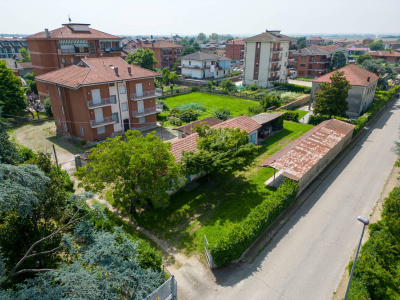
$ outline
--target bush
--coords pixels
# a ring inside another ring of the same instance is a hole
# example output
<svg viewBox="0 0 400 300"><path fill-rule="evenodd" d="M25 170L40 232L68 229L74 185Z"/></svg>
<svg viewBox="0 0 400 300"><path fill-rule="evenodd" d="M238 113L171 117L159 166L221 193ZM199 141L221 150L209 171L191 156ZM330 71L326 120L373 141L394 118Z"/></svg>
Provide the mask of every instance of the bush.
<svg viewBox="0 0 400 300"><path fill-rule="evenodd" d="M186 109L182 110L179 116L180 119L184 122L189 123L198 119L199 115L200 115L198 111L191 108Z"/></svg>
<svg viewBox="0 0 400 300"><path fill-rule="evenodd" d="M35 159L37 156L37 154L31 149L22 145L17 145L17 151L22 160L22 162L26 162L30 160Z"/></svg>
<svg viewBox="0 0 400 300"><path fill-rule="evenodd" d="M230 80L225 80L221 82L220 86L227 91L230 91L234 89L235 88L235 84Z"/></svg>
<svg viewBox="0 0 400 300"><path fill-rule="evenodd" d="M242 73L240 70L236 70L238 71L233 71L230 73L225 75L225 77L231 77L239 75Z"/></svg>
<svg viewBox="0 0 400 300"><path fill-rule="evenodd" d="M299 113L297 112L290 111L286 111L283 115L284 119L287 120L295 122L298 122L299 118Z"/></svg>
<svg viewBox="0 0 400 300"><path fill-rule="evenodd" d="M363 127L364 129L364 127L368 121L368 117L360 116L362 117L359 117L355 123L356 125L353 132L353 136L356 136Z"/></svg>
<svg viewBox="0 0 400 300"><path fill-rule="evenodd" d="M298 77L294 79L296 80L310 82L314 79L310 78L302 78Z"/></svg>
<svg viewBox="0 0 400 300"><path fill-rule="evenodd" d="M255 82L253 83L249 86L249 89L252 91L256 91L262 88Z"/></svg>
<svg viewBox="0 0 400 300"><path fill-rule="evenodd" d="M266 94L260 101L260 105L263 109L265 111L268 109L273 108L277 108L281 106L281 102L278 96L275 96L270 94Z"/></svg>
<svg viewBox="0 0 400 300"><path fill-rule="evenodd" d="M44 101L43 105L44 105L45 114L49 117L53 117L53 114L51 106L51 102L49 98L46 98Z"/></svg>
<svg viewBox="0 0 400 300"><path fill-rule="evenodd" d="M249 107L248 110L250 116L253 116L264 112L263 108L260 106L256 106L252 107Z"/></svg>
<svg viewBox="0 0 400 300"><path fill-rule="evenodd" d="M225 108L221 108L214 110L213 115L216 118L220 120L225 121L231 118L231 113L229 109Z"/></svg>
<svg viewBox="0 0 400 300"><path fill-rule="evenodd" d="M191 89L192 92L199 92L199 88L197 86L193 86Z"/></svg>
<svg viewBox="0 0 400 300"><path fill-rule="evenodd" d="M309 94L311 93L311 89L310 87L306 87L304 86L287 83L283 83L275 82L274 85L274 87L276 87L280 86L285 87L288 91L302 93Z"/></svg>
<svg viewBox="0 0 400 300"><path fill-rule="evenodd" d="M206 83L206 87L209 91L210 89L211 91L213 84L211 81L207 81Z"/></svg>
<svg viewBox="0 0 400 300"><path fill-rule="evenodd" d="M212 246L211 247L211 252L215 263L219 266L225 265L240 257L243 253L268 227L293 201L296 197L298 189L298 184L290 179L285 179L283 184L279 187L277 191L264 200L261 204L254 208L245 219L233 226L229 232Z"/></svg>
<svg viewBox="0 0 400 300"><path fill-rule="evenodd" d="M157 99L156 102L157 104L161 104L163 106L163 110L167 110L165 111L169 110L169 108L166 101L162 99Z"/></svg>
<svg viewBox="0 0 400 300"><path fill-rule="evenodd" d="M81 146L85 147L87 143L87 141L85 140L81 140L80 142Z"/></svg>
<svg viewBox="0 0 400 300"><path fill-rule="evenodd" d="M172 124L178 126L182 125L182 120L180 118L173 116L169 116L167 120Z"/></svg>

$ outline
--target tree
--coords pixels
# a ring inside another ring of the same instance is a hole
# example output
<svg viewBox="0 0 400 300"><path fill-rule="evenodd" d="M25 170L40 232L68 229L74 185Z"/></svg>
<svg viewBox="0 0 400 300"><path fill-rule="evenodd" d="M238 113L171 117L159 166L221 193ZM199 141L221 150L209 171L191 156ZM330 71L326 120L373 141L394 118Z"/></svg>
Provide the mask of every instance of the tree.
<svg viewBox="0 0 400 300"><path fill-rule="evenodd" d="M169 151L171 146L167 143L160 141L158 137L153 134L148 134L144 136L138 131L126 131L124 139L120 136L101 143L91 150L90 161L85 167L81 168L74 174L83 181L78 186L84 186L86 190L96 192L102 191L107 187L111 187L114 200L117 205L134 213L136 208L144 208L149 205L156 207L162 207L167 205L169 197L168 191L179 188L180 166L174 163L175 159Z"/></svg>
<svg viewBox="0 0 400 300"><path fill-rule="evenodd" d="M181 56L183 56L196 52L195 48L191 46L186 46L183 51L182 50Z"/></svg>
<svg viewBox="0 0 400 300"><path fill-rule="evenodd" d="M27 103L27 109L32 115L33 118L34 116L33 112L36 112L38 119L40 119L39 112L41 111L42 107L41 101L40 100L37 94L33 93L31 93L26 97Z"/></svg>
<svg viewBox="0 0 400 300"><path fill-rule="evenodd" d="M211 35L210 33L209 39L214 40L218 40L219 39L219 35L216 33L212 33Z"/></svg>
<svg viewBox="0 0 400 300"><path fill-rule="evenodd" d="M51 102L50 98L45 98L43 105L44 106L45 114L49 117L53 117L52 106L51 107Z"/></svg>
<svg viewBox="0 0 400 300"><path fill-rule="evenodd" d="M159 62L155 59L154 54L154 52L149 49L144 49L140 48L135 51L135 52L128 54L125 60L130 64L134 64L136 61L140 67L151 70L155 70L154 65L155 65Z"/></svg>
<svg viewBox="0 0 400 300"><path fill-rule="evenodd" d="M9 115L15 115L26 108L26 102L24 92L21 86L21 80L13 74L12 70L6 66L6 62L0 59L0 105L2 108L2 113Z"/></svg>
<svg viewBox="0 0 400 300"><path fill-rule="evenodd" d="M206 86L207 90L211 90L213 86L213 83L211 81L207 81L206 84Z"/></svg>
<svg viewBox="0 0 400 300"><path fill-rule="evenodd" d="M382 86L387 85L387 83L389 79L394 79L396 75L393 67L391 64L385 63L385 61L381 59L376 60L372 59L368 60L366 60L362 63L361 67L369 71L374 73L380 77L378 81L378 85L382 87Z"/></svg>
<svg viewBox="0 0 400 300"><path fill-rule="evenodd" d="M323 91L321 92L317 92L315 96L316 102L314 109L314 113L320 115L326 115L330 117L335 116L346 117L346 112L349 108L347 100L348 94L348 90L352 88L349 82L345 77L343 72L335 71L330 78L330 82L324 82L319 84L319 88Z"/></svg>
<svg viewBox="0 0 400 300"><path fill-rule="evenodd" d="M281 106L281 102L279 98L277 96L273 95L266 94L260 101L260 105L262 108L263 112L264 112L271 108L277 108Z"/></svg>
<svg viewBox="0 0 400 300"><path fill-rule="evenodd" d="M192 45L192 46L195 50L196 51L200 51L201 50L200 45L196 42L195 41Z"/></svg>
<svg viewBox="0 0 400 300"><path fill-rule="evenodd" d="M225 121L231 118L231 113L229 109L225 108L219 108L215 110L214 109L213 116L216 118L220 120Z"/></svg>
<svg viewBox="0 0 400 300"><path fill-rule="evenodd" d="M15 145L9 138L8 132L7 131L9 127L9 124L4 122L0 117L0 162L2 164L15 164L21 162L21 157L17 151L17 149ZM0 115L1 117L1 106L0 108Z"/></svg>
<svg viewBox="0 0 400 300"><path fill-rule="evenodd" d="M24 48L21 48L20 53L22 57L22 62L31 62L31 58L28 51Z"/></svg>
<svg viewBox="0 0 400 300"><path fill-rule="evenodd" d="M383 41L381 40L377 41L376 41L369 43L368 47L369 47L371 51L376 51L383 50L384 48Z"/></svg>
<svg viewBox="0 0 400 300"><path fill-rule="evenodd" d="M189 123L197 120L200 114L199 114L198 110L192 109L193 108L188 108L180 111L179 115L179 119L184 122Z"/></svg>
<svg viewBox="0 0 400 300"><path fill-rule="evenodd" d="M331 64L331 69L335 69L333 68L339 69L345 66L347 61L344 53L342 52L344 51L335 51L332 57Z"/></svg>
<svg viewBox="0 0 400 300"><path fill-rule="evenodd" d="M306 37L300 37L298 38L297 39L297 44L296 46L298 50L301 49L306 48L307 46Z"/></svg>
<svg viewBox="0 0 400 300"><path fill-rule="evenodd" d="M220 86L224 89L228 91L233 90L235 86L235 84L230 80L225 80L221 82Z"/></svg>
<svg viewBox="0 0 400 300"><path fill-rule="evenodd" d="M192 174L207 173L216 174L228 174L240 170L244 170L252 161L259 147L249 143L248 133L239 129L227 128L212 128L205 126L203 127L197 127L196 130L199 135L197 142L198 152L192 151L183 152L182 161L184 162L185 174Z"/></svg>
<svg viewBox="0 0 400 300"><path fill-rule="evenodd" d="M197 37L197 40L202 41L206 39L206 35L203 33L199 33Z"/></svg>
<svg viewBox="0 0 400 300"><path fill-rule="evenodd" d="M36 83L34 73L27 73L24 78L28 86L27 91L26 89L26 94L34 93L38 95L38 92Z"/></svg>
<svg viewBox="0 0 400 300"><path fill-rule="evenodd" d="M373 58L369 55L359 55L361 56L357 57L356 63L359 65L362 65L364 61L365 61Z"/></svg>

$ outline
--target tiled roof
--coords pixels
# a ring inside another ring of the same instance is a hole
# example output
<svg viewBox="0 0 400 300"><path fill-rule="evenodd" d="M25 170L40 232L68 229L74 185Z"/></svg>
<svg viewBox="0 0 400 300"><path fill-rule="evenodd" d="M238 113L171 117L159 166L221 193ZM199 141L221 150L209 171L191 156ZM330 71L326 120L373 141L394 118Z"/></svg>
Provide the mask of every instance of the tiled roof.
<svg viewBox="0 0 400 300"><path fill-rule="evenodd" d="M291 41L297 41L296 39L280 34L275 35L270 33L271 32L262 32L264 33L248 38L244 39L245 42L272 42Z"/></svg>
<svg viewBox="0 0 400 300"><path fill-rule="evenodd" d="M225 61L231 61L230 59L225 57L214 54L198 51L184 56L180 57L181 60L195 60L202 61L209 60L216 61L214 60Z"/></svg>
<svg viewBox="0 0 400 300"><path fill-rule="evenodd" d="M183 46L173 43L172 43L168 41L157 41L153 43L143 44L142 45L143 48L184 48Z"/></svg>
<svg viewBox="0 0 400 300"><path fill-rule="evenodd" d="M310 37L312 38L308 38L307 40L324 40L320 37Z"/></svg>
<svg viewBox="0 0 400 300"><path fill-rule="evenodd" d="M348 48L347 49L347 50L351 51L355 50L353 51L368 51L371 49L364 47L350 47Z"/></svg>
<svg viewBox="0 0 400 300"><path fill-rule="evenodd" d="M34 68L32 66L32 62L18 62L19 65L24 69Z"/></svg>
<svg viewBox="0 0 400 300"><path fill-rule="evenodd" d="M321 48L317 46L312 46L301 49L292 53L295 55L328 55L332 52Z"/></svg>
<svg viewBox="0 0 400 300"><path fill-rule="evenodd" d="M69 26L65 25L64 26L50 31L50 39L58 39L56 40L63 39L109 39L122 40L122 39L114 35L109 34L89 27L89 31L76 31L72 30ZM46 35L44 31L25 37L28 39L46 39Z"/></svg>
<svg viewBox="0 0 400 300"><path fill-rule="evenodd" d="M36 77L36 80L60 85L75 89L85 85L119 81L122 80L131 80L159 76L162 75L156 72L126 63L121 57L111 57L105 58L93 58L83 59L79 64L53 71ZM116 75L114 69L111 67L118 67L118 75ZM131 66L131 74L128 73L128 67Z"/></svg>
<svg viewBox="0 0 400 300"><path fill-rule="evenodd" d="M238 128L241 130L245 130L248 134L256 130L261 127L258 123L247 116L243 115L243 116L236 117L215 125L210 128ZM197 140L198 134L194 133L181 139L171 142L171 147L172 145L171 152L175 158L175 162L179 162L182 157L182 151L197 151Z"/></svg>
<svg viewBox="0 0 400 300"><path fill-rule="evenodd" d="M259 165L262 167L272 167L281 171L283 171L283 176L293 179L297 181L299 180L309 171L332 149L344 138L351 133L355 126L335 119L331 119L321 123L296 140L291 143L283 149L277 152Z"/></svg>
<svg viewBox="0 0 400 300"><path fill-rule="evenodd" d="M200 120L195 121L179 127L173 128L173 130L181 131L182 132L188 135L195 133L195 128L198 126L202 127L205 125L207 125L211 127L222 122L222 121L216 118L212 117L208 117Z"/></svg>
<svg viewBox="0 0 400 300"><path fill-rule="evenodd" d="M324 45L326 46L321 45L317 45L318 48L328 51L333 52L339 49L341 49L341 46L337 45Z"/></svg>
<svg viewBox="0 0 400 300"><path fill-rule="evenodd" d="M391 57L400 57L400 52L394 51L372 51L374 52L370 52L364 53L367 55L374 56Z"/></svg>
<svg viewBox="0 0 400 300"><path fill-rule="evenodd" d="M8 68L11 68L14 72L19 70L24 69L20 66L19 62L18 62L12 58L0 58L0 60L1 60L5 61Z"/></svg>
<svg viewBox="0 0 400 300"><path fill-rule="evenodd" d="M366 86L378 80L379 78L376 74L366 70L358 66L354 65L348 65L344 67L337 70L340 71L344 72L345 77L349 81L352 86ZM313 80L312 82L320 83L321 82L331 82L330 77L331 76L332 76L334 72L331 72L324 75ZM369 82L368 80L369 77Z"/></svg>
<svg viewBox="0 0 400 300"><path fill-rule="evenodd" d="M238 38L233 40L232 40L227 43L227 44L232 45L230 44L244 45L245 43L243 38Z"/></svg>
<svg viewBox="0 0 400 300"><path fill-rule="evenodd" d="M272 121L278 118L284 114L285 113L261 113L257 115L256 115L250 118L252 119L261 125Z"/></svg>

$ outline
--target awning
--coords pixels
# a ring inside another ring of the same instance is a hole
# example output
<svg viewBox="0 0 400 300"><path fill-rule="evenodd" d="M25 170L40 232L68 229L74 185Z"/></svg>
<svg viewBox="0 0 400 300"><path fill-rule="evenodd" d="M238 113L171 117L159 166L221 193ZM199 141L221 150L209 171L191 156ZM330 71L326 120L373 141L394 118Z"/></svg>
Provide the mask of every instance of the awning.
<svg viewBox="0 0 400 300"><path fill-rule="evenodd" d="M88 41L86 40L60 40L60 45L74 45L76 47L88 47Z"/></svg>

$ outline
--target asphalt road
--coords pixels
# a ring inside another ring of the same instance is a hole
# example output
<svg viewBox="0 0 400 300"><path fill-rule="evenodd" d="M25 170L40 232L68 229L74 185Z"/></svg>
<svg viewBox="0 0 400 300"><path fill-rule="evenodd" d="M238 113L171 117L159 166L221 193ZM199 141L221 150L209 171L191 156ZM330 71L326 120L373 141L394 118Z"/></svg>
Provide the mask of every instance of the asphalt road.
<svg viewBox="0 0 400 300"><path fill-rule="evenodd" d="M400 115L400 101L397 101L376 123L318 187L280 230L270 243L257 257L252 263L239 263L215 270L210 280L210 273L190 265L182 267L176 275L179 285L183 290L182 295L183 299L312 299L330 299L337 286L361 235L362 225L357 219L358 214L368 218L378 198L396 159L396 148L394 142L399 140Z"/></svg>

